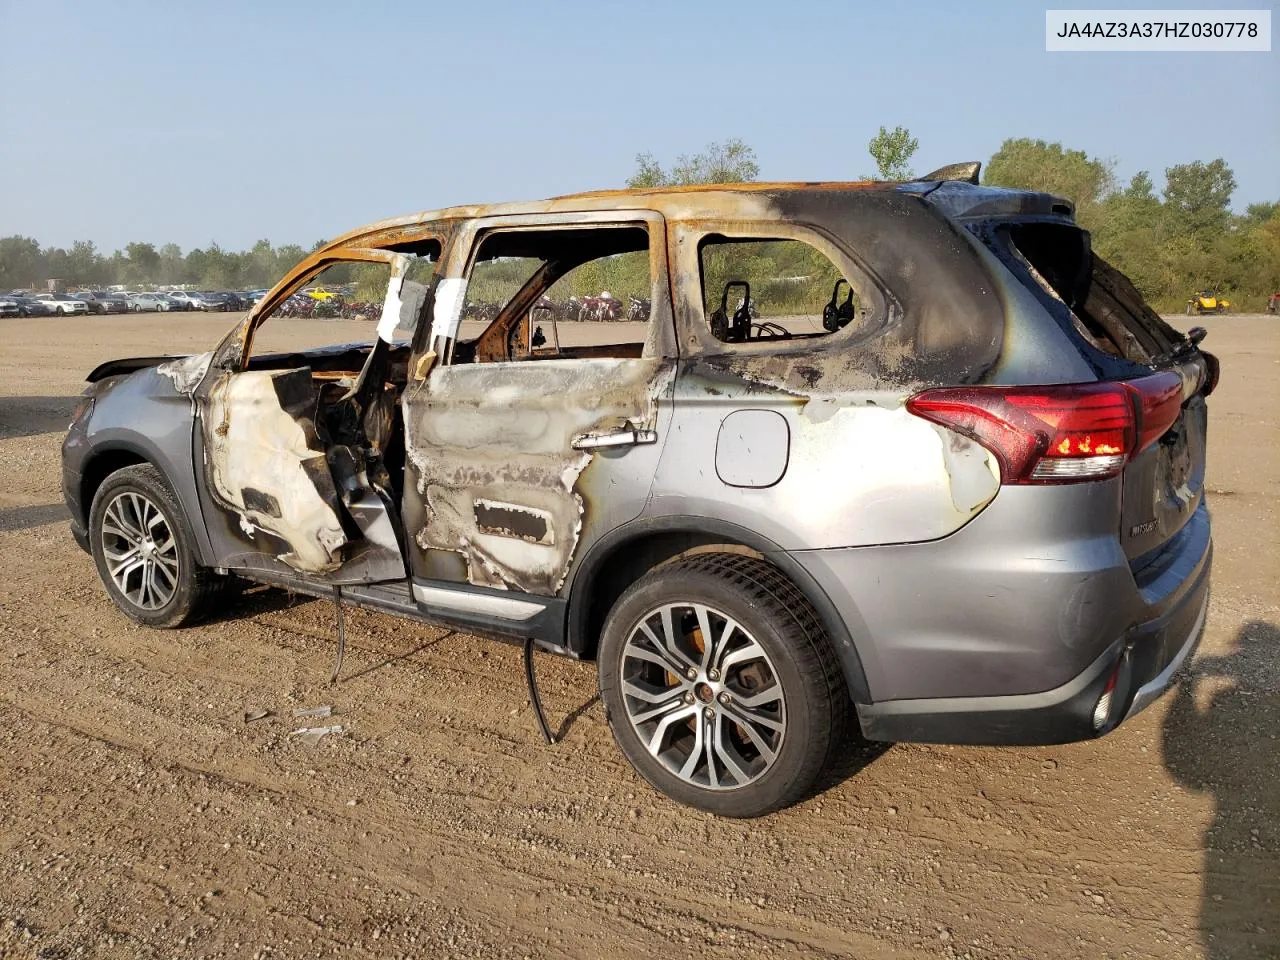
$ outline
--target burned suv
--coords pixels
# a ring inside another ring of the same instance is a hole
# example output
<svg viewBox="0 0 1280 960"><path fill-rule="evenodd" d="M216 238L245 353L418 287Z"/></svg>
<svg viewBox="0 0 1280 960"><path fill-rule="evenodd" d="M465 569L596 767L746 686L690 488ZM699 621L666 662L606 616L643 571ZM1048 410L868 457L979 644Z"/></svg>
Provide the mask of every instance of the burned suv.
<svg viewBox="0 0 1280 960"><path fill-rule="evenodd" d="M96 369L63 448L65 494L76 539L91 552L108 595L140 624L175 628L201 615L224 581L241 578L510 640L596 663L605 710L618 744L645 780L677 800L730 817L761 815L807 794L834 750L854 736L977 744L1046 744L1101 736L1156 698L1199 639L1205 618L1212 542L1204 496L1206 400L1218 377L1215 358L1157 317L1126 278L1094 253L1068 202L1045 194L978 187L974 164L904 184L750 184L581 194L539 202L457 207L371 224L312 253L206 355L116 360ZM281 315L295 293L341 290L342 318L324 323ZM627 316L586 306L626 298L645 305ZM352 336L365 341L298 348L303 336Z"/></svg>

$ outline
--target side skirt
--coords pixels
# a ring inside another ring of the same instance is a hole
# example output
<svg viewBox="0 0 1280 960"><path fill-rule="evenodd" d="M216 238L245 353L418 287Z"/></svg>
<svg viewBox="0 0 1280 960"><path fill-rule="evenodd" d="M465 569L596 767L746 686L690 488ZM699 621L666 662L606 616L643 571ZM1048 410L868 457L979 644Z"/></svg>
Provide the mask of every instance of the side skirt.
<svg viewBox="0 0 1280 960"><path fill-rule="evenodd" d="M443 581L415 580L412 585L405 581L344 585L341 590L343 604L390 614L418 622L440 625L508 643L521 643L531 638L540 649L574 659L579 658L564 645L565 600L480 588ZM329 584L257 570L236 572L258 583L322 599L333 599L335 589Z"/></svg>

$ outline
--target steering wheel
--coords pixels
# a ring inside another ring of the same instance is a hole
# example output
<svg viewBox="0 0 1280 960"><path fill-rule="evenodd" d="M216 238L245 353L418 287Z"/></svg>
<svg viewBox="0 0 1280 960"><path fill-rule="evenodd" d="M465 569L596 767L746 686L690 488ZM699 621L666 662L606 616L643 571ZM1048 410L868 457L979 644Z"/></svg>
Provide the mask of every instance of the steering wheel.
<svg viewBox="0 0 1280 960"><path fill-rule="evenodd" d="M771 321L761 321L751 323L750 339L790 339L792 334L779 324Z"/></svg>

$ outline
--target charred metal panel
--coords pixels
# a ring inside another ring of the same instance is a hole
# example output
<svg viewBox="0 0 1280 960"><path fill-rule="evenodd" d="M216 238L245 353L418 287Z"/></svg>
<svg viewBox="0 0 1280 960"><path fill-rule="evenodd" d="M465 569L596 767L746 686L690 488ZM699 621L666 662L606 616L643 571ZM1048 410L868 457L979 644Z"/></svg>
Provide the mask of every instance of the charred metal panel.
<svg viewBox="0 0 1280 960"><path fill-rule="evenodd" d="M280 519L282 515L278 499L271 494L245 486L241 491L246 511L258 513L276 519Z"/></svg>
<svg viewBox="0 0 1280 960"><path fill-rule="evenodd" d="M549 512L513 504L505 504L478 498L474 504L477 527L481 533L510 537L533 543L554 546L555 540L553 518Z"/></svg>
<svg viewBox="0 0 1280 960"><path fill-rule="evenodd" d="M283 540L289 547L279 558L298 571L327 574L342 564L341 548L348 541L338 515L338 496L310 413L315 405L309 369L302 368L288 371L250 371L232 375L222 374L212 385L203 401L201 422L207 478L214 503L233 514L244 536L253 539L258 530Z"/></svg>
<svg viewBox="0 0 1280 960"><path fill-rule="evenodd" d="M971 240L917 196L891 191L781 190L752 198L770 204L766 223L745 224L709 219L683 221L674 227L677 286L677 323L684 355L701 355L730 374L806 396L872 389L894 389L979 382L999 359L1005 333L1004 309L990 273ZM868 309L867 314L837 333L813 339L777 340L728 345L714 338L704 315L697 245L709 234L797 239L818 249L839 268Z"/></svg>
<svg viewBox="0 0 1280 960"><path fill-rule="evenodd" d="M176 392L172 378L161 376L153 365L121 377L104 379L90 386L85 394L96 397L96 406L82 436L73 428L64 447L64 484L68 465L79 478L80 520L86 523L94 488L84 482L97 471L92 458L126 451L153 464L167 481L190 522L201 564L215 566L219 554L200 518L202 513L198 462L192 458L193 409L190 397Z"/></svg>
<svg viewBox="0 0 1280 960"><path fill-rule="evenodd" d="M210 351L205 353L171 360L156 367L157 373L169 379L177 392L189 396L193 395L209 368L213 355Z"/></svg>
<svg viewBox="0 0 1280 960"><path fill-rule="evenodd" d="M444 551L463 558L466 579L473 584L553 596L560 590L584 539L592 535L592 525L625 510L628 520L640 512L656 467L659 444L590 451L573 449L573 441L583 435L625 429L656 431L659 425L659 401L669 397L675 364L655 359L548 360L440 367L406 393L404 407L408 456L421 513L406 508L406 520L419 553L414 572L442 578L438 555ZM596 498L609 501L596 509Z"/></svg>
<svg viewBox="0 0 1280 960"><path fill-rule="evenodd" d="M858 196L814 190L768 196L779 224L737 226L713 221L676 224L677 330L693 356L683 361L676 387L674 425L655 480L652 513L681 512L704 515L756 529L786 548L822 548L931 540L945 536L967 524L999 491L999 465L981 445L909 415L902 404L908 395L928 385L980 382L995 367L1003 346L1005 314L986 265L969 241L916 197L880 192ZM866 316L844 330L819 338L724 344L711 335L704 313L696 244L708 233L754 236L776 229L779 236L811 243L836 263L870 308ZM772 410L786 421L791 441L786 473L772 487L752 488L727 483L718 475L715 454L720 420L741 408Z"/></svg>
<svg viewBox="0 0 1280 960"><path fill-rule="evenodd" d="M103 380L129 374L139 370L157 366L180 358L172 356L151 356L145 357L121 358L105 362L94 368L84 379L89 383L96 383Z"/></svg>

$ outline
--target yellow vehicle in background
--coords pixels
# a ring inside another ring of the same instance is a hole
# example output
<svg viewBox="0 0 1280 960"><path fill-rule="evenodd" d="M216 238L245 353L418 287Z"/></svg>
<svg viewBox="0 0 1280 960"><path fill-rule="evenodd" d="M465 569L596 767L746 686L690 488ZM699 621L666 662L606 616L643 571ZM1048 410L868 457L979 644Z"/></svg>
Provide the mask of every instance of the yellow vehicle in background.
<svg viewBox="0 0 1280 960"><path fill-rule="evenodd" d="M1219 298L1213 290L1203 290L1187 302L1186 311L1187 315L1211 313L1216 313L1220 314L1226 312L1230 306L1230 302L1224 298Z"/></svg>
<svg viewBox="0 0 1280 960"><path fill-rule="evenodd" d="M337 293L320 288L306 290L305 294L312 299L321 302L325 302L339 296Z"/></svg>

